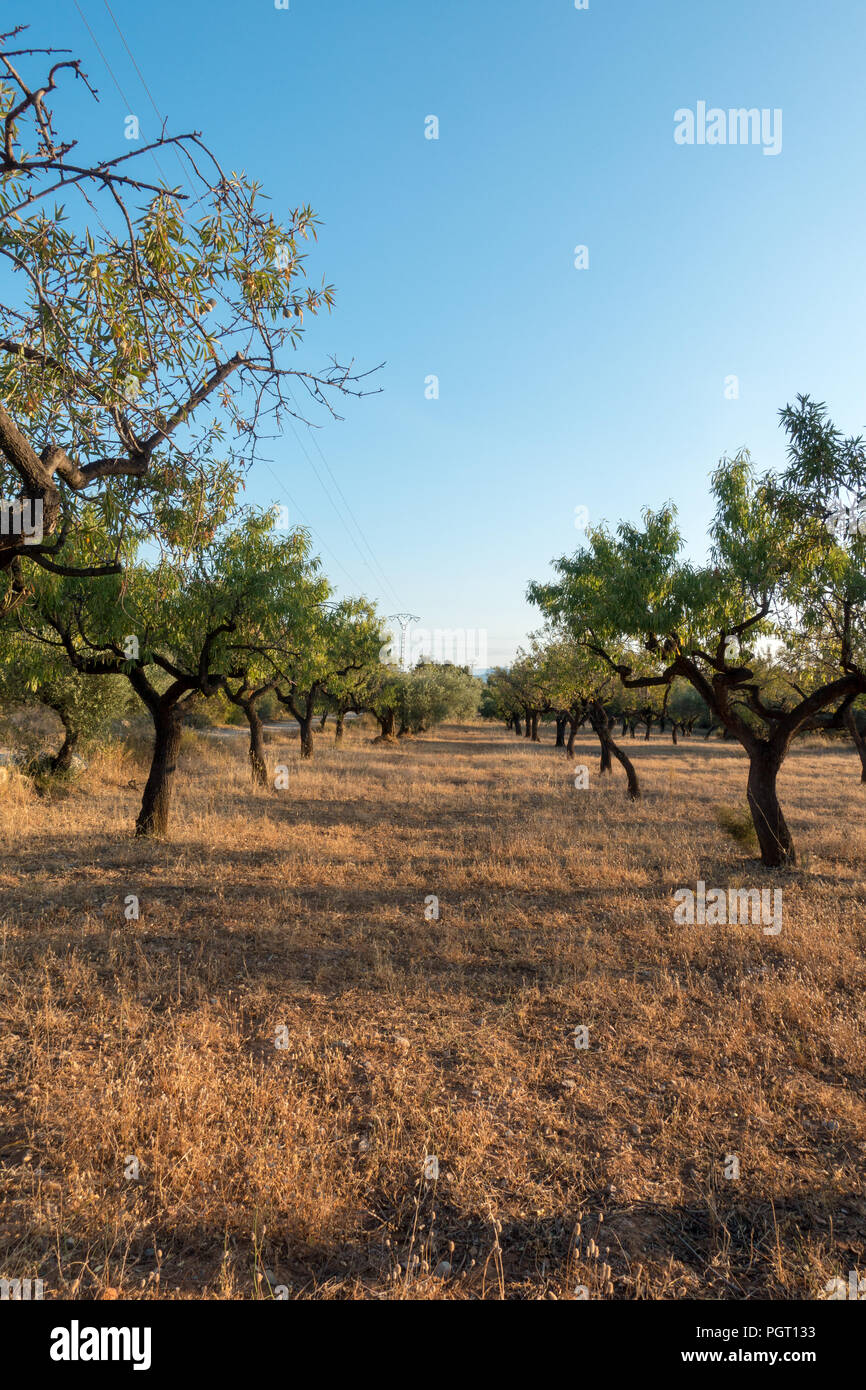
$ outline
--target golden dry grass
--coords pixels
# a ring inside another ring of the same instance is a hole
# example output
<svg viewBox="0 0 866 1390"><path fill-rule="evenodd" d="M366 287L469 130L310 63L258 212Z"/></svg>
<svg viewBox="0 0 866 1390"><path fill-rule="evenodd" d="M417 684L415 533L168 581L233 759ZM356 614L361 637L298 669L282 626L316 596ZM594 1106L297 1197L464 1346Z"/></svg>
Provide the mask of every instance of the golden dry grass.
<svg viewBox="0 0 866 1390"><path fill-rule="evenodd" d="M594 1298L820 1298L826 1281L864 1262L866 1140L863 919L866 797L854 752L804 745L793 752L780 781L786 810L806 865L772 874L718 827L717 809L743 806L745 765L737 749L717 743L627 743L644 782L644 800L629 804L620 772L600 787L593 741L578 743L578 760L591 765L591 789L578 792L562 752L477 724L384 748L356 726L341 750L319 735L311 766L290 753L291 791L259 794L248 788L244 741L186 740L170 842L154 845L130 838L143 772L131 755L104 754L69 792L40 798L15 778L0 792L3 1026L0 1035L0 1275L43 1277L48 1297L270 1297L282 1286L291 1298L569 1298L583 1284ZM675 927L672 892L701 878L713 886L783 886L784 930L774 939L755 927ZM725 1154L739 1155L740 1180L724 1178ZM140 897L141 920L124 919L126 895ZM425 1154L439 1158L439 1181L424 1180ZM425 920L426 895L439 897L440 920ZM574 1049L575 1026L589 1027L589 1050ZM124 1177L131 1155L141 1163L138 1181Z"/></svg>

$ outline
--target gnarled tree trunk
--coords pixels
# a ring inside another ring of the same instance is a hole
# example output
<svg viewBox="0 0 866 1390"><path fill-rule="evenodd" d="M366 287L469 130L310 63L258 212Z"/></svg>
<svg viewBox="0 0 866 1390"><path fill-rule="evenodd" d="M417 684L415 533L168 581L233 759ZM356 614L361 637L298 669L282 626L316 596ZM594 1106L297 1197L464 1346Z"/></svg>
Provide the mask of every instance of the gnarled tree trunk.
<svg viewBox="0 0 866 1390"><path fill-rule="evenodd" d="M74 753L79 740L79 732L69 711L58 704L51 706L60 719L64 729L64 739L57 753L51 760L51 772L56 773L64 773L69 771Z"/></svg>
<svg viewBox="0 0 866 1390"><path fill-rule="evenodd" d="M630 760L611 737L608 718L602 707L596 702L590 709L590 722L602 746L602 771L610 769L610 757L614 756L626 772L628 796L635 801L640 798L640 788L636 772ZM608 762L605 768L605 757Z"/></svg>
<svg viewBox="0 0 866 1390"><path fill-rule="evenodd" d="M390 740L394 738L395 715L395 710L388 710L384 714L375 716L380 726L381 738Z"/></svg>

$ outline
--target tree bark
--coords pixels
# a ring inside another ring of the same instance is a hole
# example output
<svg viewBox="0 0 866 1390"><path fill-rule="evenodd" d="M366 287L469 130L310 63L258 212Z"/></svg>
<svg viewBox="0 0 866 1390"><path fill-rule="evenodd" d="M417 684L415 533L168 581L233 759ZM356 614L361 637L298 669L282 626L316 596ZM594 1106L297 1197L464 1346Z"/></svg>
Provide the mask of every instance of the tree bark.
<svg viewBox="0 0 866 1390"><path fill-rule="evenodd" d="M522 737L522 730L521 721L519 716L515 715L513 721L514 731L518 737Z"/></svg>
<svg viewBox="0 0 866 1390"><path fill-rule="evenodd" d="M847 728L858 752L861 764L861 783L866 783L866 743L858 725L853 708L849 704L846 708L844 717Z"/></svg>
<svg viewBox="0 0 866 1390"><path fill-rule="evenodd" d="M312 717L312 711L304 716L299 718L299 726L301 750L301 757L304 759L311 759L313 752Z"/></svg>
<svg viewBox="0 0 866 1390"><path fill-rule="evenodd" d="M343 713L338 713L336 717L335 728L335 736L334 741L336 745L342 742L344 730L344 717Z"/></svg>
<svg viewBox="0 0 866 1390"><path fill-rule="evenodd" d="M230 701L241 709L248 723L249 735L249 748L248 753L253 786L267 787L269 783L262 722L258 713L257 702L263 691L252 691L244 686L237 694L229 694Z"/></svg>
<svg viewBox="0 0 866 1390"><path fill-rule="evenodd" d="M155 730L154 742L151 765L143 795L141 808L136 823L136 836L164 836L167 830L172 789L181 739L183 722L177 706L165 710L151 711Z"/></svg>
<svg viewBox="0 0 866 1390"><path fill-rule="evenodd" d="M79 740L79 732L67 710L55 706L55 711L63 724L64 732L64 740L59 750L52 760L51 769L53 773L63 773L69 771L74 753Z"/></svg>
<svg viewBox="0 0 866 1390"><path fill-rule="evenodd" d="M566 720L565 716L557 716L555 721L556 727L555 747L559 748L564 746L565 742L565 728Z"/></svg>
<svg viewBox="0 0 866 1390"><path fill-rule="evenodd" d="M779 804L776 787L778 773L784 755L763 741L751 752L747 789L747 797L760 847L762 863L775 867L796 863L796 857L791 836Z"/></svg>
<svg viewBox="0 0 866 1390"><path fill-rule="evenodd" d="M590 710L590 721L594 730L602 745L602 770L604 770L604 760L606 754L609 767L612 754L626 771L628 796L633 800L640 799L640 788L636 772L631 761L611 737L607 715L601 706L596 703Z"/></svg>
<svg viewBox="0 0 866 1390"><path fill-rule="evenodd" d="M578 724L578 719L573 716L568 719L569 727L569 734L566 746L566 756L570 759L574 759L574 745Z"/></svg>
<svg viewBox="0 0 866 1390"><path fill-rule="evenodd" d="M254 702L244 702L243 708L248 721L250 736L249 756L253 785L264 787L269 786L267 763L263 734L263 728L261 720Z"/></svg>
<svg viewBox="0 0 866 1390"><path fill-rule="evenodd" d="M531 739L532 733L532 717L531 712L527 709L525 712L525 739Z"/></svg>
<svg viewBox="0 0 866 1390"><path fill-rule="evenodd" d="M540 742L538 730L538 720L539 718L538 713L533 712L531 726L531 741L536 743Z"/></svg>

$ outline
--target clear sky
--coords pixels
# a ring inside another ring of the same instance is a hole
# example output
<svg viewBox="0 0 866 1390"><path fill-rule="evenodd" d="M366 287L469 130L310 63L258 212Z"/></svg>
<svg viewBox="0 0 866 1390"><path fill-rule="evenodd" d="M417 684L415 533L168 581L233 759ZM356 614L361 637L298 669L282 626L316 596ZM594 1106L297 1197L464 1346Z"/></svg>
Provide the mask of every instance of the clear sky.
<svg viewBox="0 0 866 1390"><path fill-rule="evenodd" d="M775 412L800 391L824 400L846 434L865 426L864 201L866 4L855 0L591 0L585 11L566 0L295 0L286 11L264 0L108 0L29 0L20 8L33 40L73 48L100 89L101 105L88 110L82 90L58 100L58 110L79 113L107 151L123 140L123 117L138 114L144 138L153 138L158 123L134 63L173 132L199 128L224 164L261 179L278 213L309 201L325 223L308 266L338 287L335 312L313 328L299 359L320 367L331 353L369 368L384 360L380 395L346 405L344 420L274 442L272 465L257 465L246 490L250 501L287 503L291 519L311 525L327 571L344 592L367 592L387 612L411 610L426 628L486 629L489 665L509 658L538 618L523 599L527 580L545 576L551 557L576 548L575 507L612 522L673 498L695 554L704 548L708 476L719 456L747 445L761 467L781 463L784 444ZM677 145L674 112L707 107L782 110L782 152L767 156L759 145ZM439 117L439 140L424 138L429 115ZM574 268L577 245L588 247L588 269ZM439 377L439 399L425 399L425 381ZM359 534L330 479L322 458L337 479ZM739 398L726 399L726 378L738 377Z"/></svg>

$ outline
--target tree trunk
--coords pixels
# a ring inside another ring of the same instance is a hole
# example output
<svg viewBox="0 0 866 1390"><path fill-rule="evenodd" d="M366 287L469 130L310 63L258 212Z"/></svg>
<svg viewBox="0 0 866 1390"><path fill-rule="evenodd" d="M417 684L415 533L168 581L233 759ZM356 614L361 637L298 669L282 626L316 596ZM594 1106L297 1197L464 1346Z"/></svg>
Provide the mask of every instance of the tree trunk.
<svg viewBox="0 0 866 1390"><path fill-rule="evenodd" d="M574 743L578 725L578 721L576 717L570 717L568 721L569 725L569 734L566 746L566 756L570 759L574 759Z"/></svg>
<svg viewBox="0 0 866 1390"><path fill-rule="evenodd" d="M513 722L514 730L518 737L522 736L522 732L521 721L519 717L515 714Z"/></svg>
<svg viewBox="0 0 866 1390"><path fill-rule="evenodd" d="M532 716L530 710L525 710L525 739L531 739L532 731Z"/></svg>
<svg viewBox="0 0 866 1390"><path fill-rule="evenodd" d="M653 721L651 716L647 716L646 721L646 726L645 741L649 741L650 739L652 725Z"/></svg>
<svg viewBox="0 0 866 1390"><path fill-rule="evenodd" d="M866 783L866 743L858 725L853 708L849 705L845 711L845 723L859 755L861 764L861 783Z"/></svg>
<svg viewBox="0 0 866 1390"><path fill-rule="evenodd" d="M301 757L304 759L311 759L313 751L312 712L299 719L299 725L301 749Z"/></svg>
<svg viewBox="0 0 866 1390"><path fill-rule="evenodd" d="M142 799L141 807L136 823L136 835L158 837L167 833L172 786L177 763L182 731L182 718L176 706L167 711L152 712L155 732L151 766Z"/></svg>
<svg viewBox="0 0 866 1390"><path fill-rule="evenodd" d="M565 742L565 727L566 721L565 716L557 716L555 721L556 725L556 730L555 747L559 748L564 746Z"/></svg>
<svg viewBox="0 0 866 1390"><path fill-rule="evenodd" d="M777 795L776 783L783 756L763 742L751 753L747 789L747 797L761 851L761 861L768 866L775 867L796 863L796 857L791 836L780 807Z"/></svg>
<svg viewBox="0 0 866 1390"><path fill-rule="evenodd" d="M337 714L335 726L335 737L334 741L337 745L342 742L344 730L344 716L341 712Z"/></svg>
<svg viewBox="0 0 866 1390"><path fill-rule="evenodd" d="M380 725L381 735L381 739L392 739L394 735L395 714L395 710L389 710L383 715L376 715L377 719Z"/></svg>
<svg viewBox="0 0 866 1390"><path fill-rule="evenodd" d="M675 746L678 742L678 738L677 725L675 721L672 721L671 727L672 735L672 742Z"/></svg>
<svg viewBox="0 0 866 1390"><path fill-rule="evenodd" d="M250 735L249 758L253 785L264 787L269 786L267 764L263 735L263 726L254 702L244 701L242 706L248 722Z"/></svg>
<svg viewBox="0 0 866 1390"><path fill-rule="evenodd" d="M533 713L531 727L531 742L540 742L538 730L538 721L539 717L537 713Z"/></svg>
<svg viewBox="0 0 866 1390"><path fill-rule="evenodd" d="M606 752L609 767L611 755L616 758L626 772L628 796L633 800L640 799L640 788L636 772L630 760L611 737L607 716L602 708L597 705L590 712L590 721L594 730L602 745L602 770L604 770L604 761Z"/></svg>
<svg viewBox="0 0 866 1390"><path fill-rule="evenodd" d="M51 763L51 772L56 773L64 773L70 770L73 755L79 739L79 733L66 709L54 708L64 727L64 741Z"/></svg>

